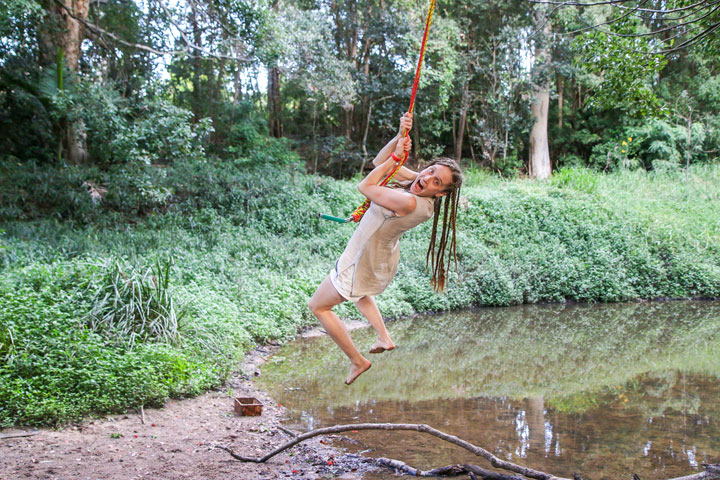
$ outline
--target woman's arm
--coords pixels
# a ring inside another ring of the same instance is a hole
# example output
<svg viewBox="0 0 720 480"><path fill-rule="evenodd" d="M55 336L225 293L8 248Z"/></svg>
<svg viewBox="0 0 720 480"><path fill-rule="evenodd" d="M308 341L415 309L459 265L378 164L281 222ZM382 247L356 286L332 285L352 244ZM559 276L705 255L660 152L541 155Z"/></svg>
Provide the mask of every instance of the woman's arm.
<svg viewBox="0 0 720 480"><path fill-rule="evenodd" d="M358 190L370 200L383 207L393 211L397 214L403 216L412 212L416 206L416 200L415 196L398 189L391 189L377 184L390 173L395 166L395 161L388 155L389 158L379 165L374 168L368 175L358 186ZM395 148L395 155L399 157L410 150L411 146L411 140L407 137L398 139Z"/></svg>
<svg viewBox="0 0 720 480"><path fill-rule="evenodd" d="M412 127L412 113L405 113L401 119L399 133L383 147L373 160L373 165L377 167L384 163L390 157L398 142L404 135L404 131L409 131ZM414 180L418 173L404 166L403 165L393 178L398 181Z"/></svg>

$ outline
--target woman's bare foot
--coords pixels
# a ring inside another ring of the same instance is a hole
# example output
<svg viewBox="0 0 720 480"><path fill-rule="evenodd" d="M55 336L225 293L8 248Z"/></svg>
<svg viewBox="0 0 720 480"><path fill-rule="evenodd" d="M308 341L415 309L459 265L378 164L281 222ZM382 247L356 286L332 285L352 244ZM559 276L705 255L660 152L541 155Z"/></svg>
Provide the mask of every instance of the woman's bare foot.
<svg viewBox="0 0 720 480"><path fill-rule="evenodd" d="M363 358L365 363L358 365L351 363L351 366L349 374L345 381L345 384L348 385L352 384L361 374L368 370L372 366L371 362Z"/></svg>
<svg viewBox="0 0 720 480"><path fill-rule="evenodd" d="M389 339L385 340L377 339L369 351L369 353L373 354L384 353L382 352L393 350L395 347L394 343Z"/></svg>

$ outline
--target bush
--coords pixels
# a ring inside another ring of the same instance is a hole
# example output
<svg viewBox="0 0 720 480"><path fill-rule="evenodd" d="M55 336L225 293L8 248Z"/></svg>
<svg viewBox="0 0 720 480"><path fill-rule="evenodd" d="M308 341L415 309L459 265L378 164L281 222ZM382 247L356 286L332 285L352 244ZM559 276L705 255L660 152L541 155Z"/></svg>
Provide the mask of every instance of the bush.
<svg viewBox="0 0 720 480"><path fill-rule="evenodd" d="M158 404L171 395L195 394L221 382L229 369L218 368L214 361L204 361L192 349L184 350L155 340L151 343L140 343L145 338L140 336L132 349L119 342L108 342L81 321L92 309L89 293L96 278L104 273L98 264L84 261L50 263L38 264L8 272L0 287L0 300L4 306L0 314L0 328L4 359L0 367L0 425L25 424L53 424L79 418L91 412L118 412L141 405Z"/></svg>

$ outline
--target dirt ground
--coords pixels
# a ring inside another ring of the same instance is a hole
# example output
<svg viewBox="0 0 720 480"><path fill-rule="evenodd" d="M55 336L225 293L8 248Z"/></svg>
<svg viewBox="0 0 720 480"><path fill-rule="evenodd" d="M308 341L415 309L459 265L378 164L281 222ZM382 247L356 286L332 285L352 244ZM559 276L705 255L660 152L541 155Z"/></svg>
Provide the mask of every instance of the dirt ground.
<svg viewBox="0 0 720 480"><path fill-rule="evenodd" d="M251 376L236 375L219 390L194 398L168 401L163 409L144 409L144 421L140 412L89 420L60 429L41 429L29 437L9 437L31 431L23 429L0 430L0 480L70 480L196 479L231 479L244 480L285 478L310 479L327 478L360 479L366 465L325 444L322 437L316 437L274 457L264 464L243 463L233 459L226 451L213 447L223 444L243 456L258 456L291 439L290 434L278 429L285 410L252 382L253 373L271 352L266 348L260 348L248 356L242 370ZM233 396L257 397L264 405L262 416L244 418L233 413L233 401L229 394L231 389Z"/></svg>

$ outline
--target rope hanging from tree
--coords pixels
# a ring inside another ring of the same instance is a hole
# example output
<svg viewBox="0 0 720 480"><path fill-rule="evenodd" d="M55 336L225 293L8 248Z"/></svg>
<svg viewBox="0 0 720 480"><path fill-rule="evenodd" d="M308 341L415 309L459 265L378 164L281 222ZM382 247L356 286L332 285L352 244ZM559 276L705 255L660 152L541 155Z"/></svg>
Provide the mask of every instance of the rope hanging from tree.
<svg viewBox="0 0 720 480"><path fill-rule="evenodd" d="M408 111L409 113L413 112L416 95L418 89L420 76L425 53L426 45L435 5L435 0L430 0L422 43L411 94L410 103ZM347 219L321 214L320 217L326 219L342 223L346 223L352 221L359 222L369 207L370 205L370 200L366 198L364 202L359 206L355 210ZM408 157L408 152L405 153L401 161L396 164L394 168L378 185L384 186L389 183L406 161ZM410 132L404 131L402 136L406 138Z"/></svg>

